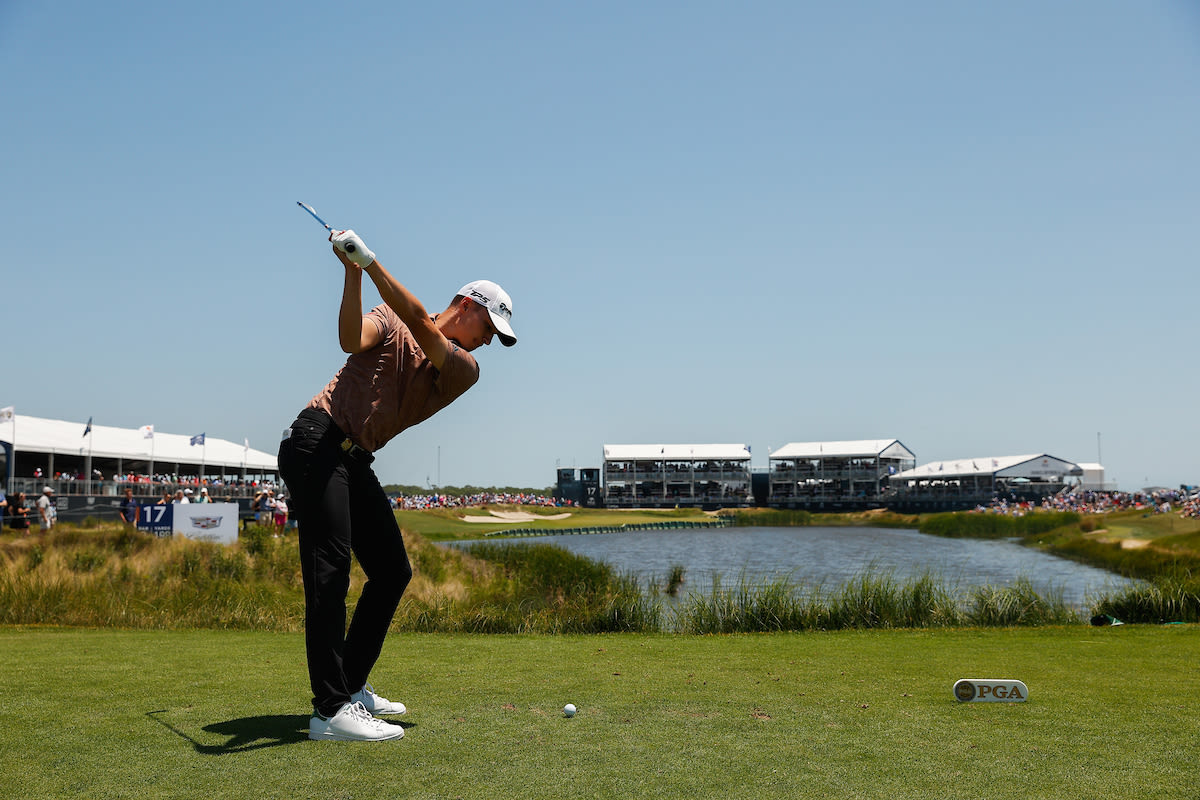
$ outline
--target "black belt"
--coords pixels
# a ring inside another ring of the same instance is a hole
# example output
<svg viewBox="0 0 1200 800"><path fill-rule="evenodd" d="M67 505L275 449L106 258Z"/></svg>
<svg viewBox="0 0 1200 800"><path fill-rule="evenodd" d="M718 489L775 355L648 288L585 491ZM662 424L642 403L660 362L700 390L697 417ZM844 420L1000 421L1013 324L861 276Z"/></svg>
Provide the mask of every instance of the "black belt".
<svg viewBox="0 0 1200 800"><path fill-rule="evenodd" d="M347 456L353 460L368 464L374 462L374 456L370 451L354 443L351 439L347 437L341 442L340 447L341 451Z"/></svg>
<svg viewBox="0 0 1200 800"><path fill-rule="evenodd" d="M347 457L359 463L370 464L375 460L372 452L356 444L334 423L330 414L323 409L315 408L305 408L300 413L298 419L309 419L320 428L319 437L323 447L337 446L340 451Z"/></svg>

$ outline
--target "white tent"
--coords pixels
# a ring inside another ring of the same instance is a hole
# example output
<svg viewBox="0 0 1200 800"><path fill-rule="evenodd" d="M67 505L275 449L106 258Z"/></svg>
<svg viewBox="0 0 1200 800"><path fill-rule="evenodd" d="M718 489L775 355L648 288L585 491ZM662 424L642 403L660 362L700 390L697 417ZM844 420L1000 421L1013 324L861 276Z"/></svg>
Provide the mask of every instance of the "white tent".
<svg viewBox="0 0 1200 800"><path fill-rule="evenodd" d="M702 460L707 461L725 460L732 461L751 459L750 447L744 444L689 444L675 445L651 444L649 445L604 445L603 449L605 461L645 461L649 460L682 461Z"/></svg>
<svg viewBox="0 0 1200 800"><path fill-rule="evenodd" d="M127 429L93 424L85 437L86 422L57 420L15 414L10 422L0 423L0 440L12 445L15 452L45 453L108 459L151 461L163 465L204 463L208 468L245 469L252 473L278 472L276 455L218 438L205 436L203 444L191 444L194 435L167 433L156 431L149 437L143 429Z"/></svg>
<svg viewBox="0 0 1200 800"><path fill-rule="evenodd" d="M914 454L897 439L862 440L787 443L771 453L770 459L792 459L876 457L883 458L916 459Z"/></svg>
<svg viewBox="0 0 1200 800"><path fill-rule="evenodd" d="M968 477L993 476L997 478L1041 480L1071 476L1080 476L1084 473L1076 463L1045 454L975 457L931 462L900 473L892 477L893 484L908 480L943 480Z"/></svg>

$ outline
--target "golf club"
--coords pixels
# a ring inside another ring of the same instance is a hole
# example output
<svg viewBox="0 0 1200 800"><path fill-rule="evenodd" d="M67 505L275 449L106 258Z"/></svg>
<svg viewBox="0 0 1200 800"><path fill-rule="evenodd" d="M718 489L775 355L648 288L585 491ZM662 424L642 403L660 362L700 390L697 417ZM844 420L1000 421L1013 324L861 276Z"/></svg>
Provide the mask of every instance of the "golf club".
<svg viewBox="0 0 1200 800"><path fill-rule="evenodd" d="M333 228L317 215L314 209L310 206L297 200L297 204L305 210L327 230L331 233L333 233ZM345 245L346 252L355 252L355 246L353 243Z"/></svg>

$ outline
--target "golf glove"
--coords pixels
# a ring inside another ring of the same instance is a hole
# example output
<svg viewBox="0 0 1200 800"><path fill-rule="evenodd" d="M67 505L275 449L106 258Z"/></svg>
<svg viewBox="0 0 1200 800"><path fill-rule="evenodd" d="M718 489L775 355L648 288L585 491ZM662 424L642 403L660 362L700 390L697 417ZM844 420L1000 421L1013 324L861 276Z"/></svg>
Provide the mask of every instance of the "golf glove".
<svg viewBox="0 0 1200 800"><path fill-rule="evenodd" d="M335 248L344 253L350 260L361 268L367 268L375 259L375 254L367 248L360 237L352 229L332 233L331 240Z"/></svg>

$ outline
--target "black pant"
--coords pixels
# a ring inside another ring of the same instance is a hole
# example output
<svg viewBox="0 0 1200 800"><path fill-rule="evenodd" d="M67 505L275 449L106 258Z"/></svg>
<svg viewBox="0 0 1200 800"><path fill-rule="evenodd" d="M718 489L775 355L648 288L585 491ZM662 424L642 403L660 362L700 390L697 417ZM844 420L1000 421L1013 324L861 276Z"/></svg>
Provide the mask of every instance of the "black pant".
<svg viewBox="0 0 1200 800"><path fill-rule="evenodd" d="M388 499L367 460L356 460L343 452L340 446L345 437L326 412L306 408L291 425L291 435L280 444L278 463L294 508L298 511L299 543L306 604L305 625L307 658L315 710L330 717L363 686L380 653L387 632L402 595L413 574L399 527ZM368 577L347 632L345 601L349 585L352 552Z"/></svg>

